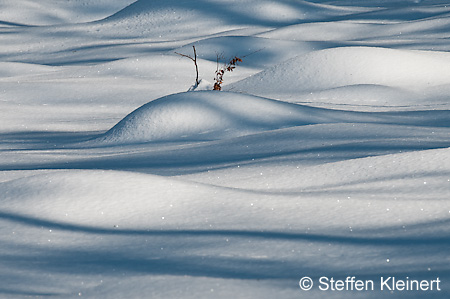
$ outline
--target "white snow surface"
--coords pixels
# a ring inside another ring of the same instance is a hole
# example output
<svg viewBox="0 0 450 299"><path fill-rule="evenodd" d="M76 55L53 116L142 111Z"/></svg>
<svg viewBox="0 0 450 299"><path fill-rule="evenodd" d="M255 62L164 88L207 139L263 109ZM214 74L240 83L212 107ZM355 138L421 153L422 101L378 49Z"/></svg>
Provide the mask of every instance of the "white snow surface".
<svg viewBox="0 0 450 299"><path fill-rule="evenodd" d="M450 298L450 38L450 5L444 0L319 1L315 0L137 0L77 0L55 1L6 0L0 3L0 275L0 298L74 298ZM398 280L440 281L439 290L381 290L380 277L394 277ZM320 277L345 281L347 277L374 281L374 290L320 290ZM234 57L243 58L234 71L224 74L223 91L211 91L216 69ZM196 49L200 83L196 87L193 61L176 53L193 56L193 45ZM300 289L299 279L308 276L315 283L310 291Z"/></svg>

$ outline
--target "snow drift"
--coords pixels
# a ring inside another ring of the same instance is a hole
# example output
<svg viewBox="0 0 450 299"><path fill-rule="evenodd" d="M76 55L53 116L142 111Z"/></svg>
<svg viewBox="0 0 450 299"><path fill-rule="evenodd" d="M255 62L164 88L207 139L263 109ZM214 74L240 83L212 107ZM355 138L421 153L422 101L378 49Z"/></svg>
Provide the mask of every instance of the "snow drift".
<svg viewBox="0 0 450 299"><path fill-rule="evenodd" d="M450 84L450 54L442 52L414 51L369 47L342 47L316 51L296 57L261 72L255 75L229 86L228 90L247 92L258 95L294 94L357 85L377 85L415 90L446 84Z"/></svg>
<svg viewBox="0 0 450 299"><path fill-rule="evenodd" d="M261 132L296 126L331 123L379 123L400 125L450 127L448 120L450 112L445 110L383 113L369 113L309 107L302 105L249 95L228 92L206 91L197 92L188 92L166 96L150 102L140 107L128 115L102 136L95 139L94 142L107 144L112 143L123 144L156 141L188 141L215 140L241 136Z"/></svg>
<svg viewBox="0 0 450 299"><path fill-rule="evenodd" d="M449 10L447 0L308 0L72 0L60 1L0 0L0 262L1 298L45 297L124 298L349 298L450 298L448 251L450 240L450 141ZM358 291L323 292L316 285L307 294L299 289L299 278L307 275L315 280L322 275L344 280L346 276L379 281L380 276L443 281L442 291L420 292ZM194 81L192 62L173 53L192 54L192 44L197 48L201 82L212 81L218 53L226 57L247 55L242 63L223 83L228 92L185 92Z"/></svg>
<svg viewBox="0 0 450 299"><path fill-rule="evenodd" d="M37 1L27 0L15 1L7 0L0 3L0 25L5 20L10 25L56 25L72 23L94 21L106 17L127 5L133 2L133 0L92 0L88 1L72 0L59 1L56 6L55 1L49 0L43 0Z"/></svg>
<svg viewBox="0 0 450 299"><path fill-rule="evenodd" d="M327 121L327 114L326 110L307 107L254 96L223 92L209 91L200 91L177 94L164 97L148 103L131 113L105 134L100 140L107 143L128 143L156 141L203 140L219 139L227 137L234 137L266 130L271 130L286 127Z"/></svg>

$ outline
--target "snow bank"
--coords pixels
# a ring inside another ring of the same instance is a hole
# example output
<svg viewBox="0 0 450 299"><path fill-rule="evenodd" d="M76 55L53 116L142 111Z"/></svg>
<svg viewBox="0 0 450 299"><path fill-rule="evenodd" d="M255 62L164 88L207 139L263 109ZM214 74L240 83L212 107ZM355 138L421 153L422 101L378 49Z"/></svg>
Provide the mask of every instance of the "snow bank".
<svg viewBox="0 0 450 299"><path fill-rule="evenodd" d="M197 217L187 202L194 198L188 194L212 193L211 187L203 186L199 188L198 184L164 177L128 172L107 171L95 170L90 171L80 170L70 170L66 171L50 171L0 183L3 196L0 204L2 213L15 213L40 218L44 215L47 220L68 224L100 226L111 228L116 224L137 227L147 225L164 225L164 217L172 216L171 220L177 222L188 217ZM178 216L184 213L184 217ZM24 211L25 206L29 207Z"/></svg>
<svg viewBox="0 0 450 299"><path fill-rule="evenodd" d="M165 0L149 1L139 0L101 22L102 25L111 26L115 29L115 34L125 34L131 30L145 34L150 34L154 39L163 40L183 39L210 35L229 31L242 29L242 27L253 26L259 27L289 25L302 20L316 20L344 14L365 11L365 9L344 7L312 3L305 1L297 1L283 0L279 1L231 0L226 1L204 0L200 2L192 1Z"/></svg>
<svg viewBox="0 0 450 299"><path fill-rule="evenodd" d="M270 22L273 25L278 25L305 19L314 19L349 13L365 11L366 9L354 7L343 7L314 3L307 1L300 1L282 0L278 1L268 0L264 1L250 0L241 1L237 0L218 1L216 0L204 0L199 3L193 1L161 0L151 1L139 0L113 15L110 19L114 20L121 19L139 18L144 17L149 21L156 16L164 17L174 21L187 20L193 12L207 19L214 16L220 16L215 18L237 23L246 22L244 23L262 24ZM178 12L184 9L186 14L178 15Z"/></svg>
<svg viewBox="0 0 450 299"><path fill-rule="evenodd" d="M59 1L58 4L51 0L42 0L38 1L28 0L5 0L0 5L0 25L5 21L11 25L20 24L25 25L50 25L83 22L98 20L116 12L135 0L92 0L88 1L72 0Z"/></svg>
<svg viewBox="0 0 450 299"><path fill-rule="evenodd" d="M170 298L300 298L383 298L390 292L322 292L316 286L306 294L298 288L302 276L343 278L347 275L379 281L380 276L450 281L450 266L448 262L450 201L449 102L449 8L445 0L324 0L137 0L74 0L58 1L0 0L0 257L1 297ZM193 83L195 72L191 61L173 53L192 54L192 45L196 45L202 83L196 90L208 88L216 70L216 53L228 56L252 54L224 82L224 92L203 91L185 92ZM442 292L393 292L392 297L414 297L450 298L448 285L444 282ZM355 105L365 112L349 111Z"/></svg>
<svg viewBox="0 0 450 299"><path fill-rule="evenodd" d="M332 123L376 123L400 125L449 127L448 119L450 112L446 111L427 111L380 113L368 113L317 108L259 97L228 92L206 91L188 92L166 96L145 104L128 115L103 135L95 139L92 143L109 144L117 144L138 143L154 141L187 141L216 140L247 135L260 132L305 125Z"/></svg>
<svg viewBox="0 0 450 299"><path fill-rule="evenodd" d="M386 199L408 199L439 198L443 200L450 191L450 180L448 174L450 170L450 148L437 149L368 157L304 167L290 167L274 166L270 169L261 168L265 175L259 175L249 167L242 167L233 170L233 175L229 175L230 171L221 169L211 172L209 176L198 174L191 176L193 180L215 185L251 190L255 190L293 194L322 194L344 193L348 196L360 196L364 198L364 194L371 194L377 189L377 200ZM356 137L354 143L338 146L356 150L362 143L371 144L370 139L361 133L358 144ZM386 136L381 140L373 141L381 146L387 146ZM330 143L337 143L329 136ZM405 130L405 136L413 133ZM306 139L311 143L315 141L311 139ZM408 136L409 142L414 139Z"/></svg>
<svg viewBox="0 0 450 299"><path fill-rule="evenodd" d="M327 122L327 114L326 110L312 108L254 96L223 92L209 91L201 91L176 94L161 98L144 105L127 116L97 141L108 143L128 143L156 141L203 140L219 139L229 137L234 137L262 131L298 125L303 125L320 122Z"/></svg>
<svg viewBox="0 0 450 299"><path fill-rule="evenodd" d="M24 76L28 76L38 74L48 74L52 72L56 71L55 68L47 66L41 65L23 63L7 62L0 62L0 77L7 77Z"/></svg>
<svg viewBox="0 0 450 299"><path fill-rule="evenodd" d="M354 85L378 85L416 90L439 85L450 84L450 54L442 52L435 52L400 50L370 47L343 47L341 48L334 48L313 52L293 58L285 62L265 70L255 75L227 87L229 90L246 92L258 95L292 94L323 90Z"/></svg>
<svg viewBox="0 0 450 299"><path fill-rule="evenodd" d="M366 44L379 42L384 43L389 42L398 43L399 37L407 43L416 43L415 36L420 35L425 31L429 33L428 37L435 34L434 32L450 27L449 7L437 7L433 10L425 9L421 16L423 19L406 22L398 22L398 18L406 18L411 17L410 11L406 11L398 12L398 15L383 14L378 12L379 15L367 14L364 15L364 21L346 20L331 22L325 22L303 23L282 27L260 34L259 37L272 38L293 41L337 41L339 45L343 40L352 43L364 41ZM418 9L413 7L408 9L417 13Z"/></svg>

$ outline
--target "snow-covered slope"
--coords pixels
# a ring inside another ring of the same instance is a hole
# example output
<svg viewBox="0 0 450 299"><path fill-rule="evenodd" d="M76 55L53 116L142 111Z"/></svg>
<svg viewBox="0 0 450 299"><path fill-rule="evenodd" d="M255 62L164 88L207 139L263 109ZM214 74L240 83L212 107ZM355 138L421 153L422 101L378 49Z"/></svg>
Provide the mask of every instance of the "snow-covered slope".
<svg viewBox="0 0 450 299"><path fill-rule="evenodd" d="M39 1L19 0L0 2L0 279L0 298L56 297L121 298L444 298L450 297L449 231L450 219L450 82L449 4L442 0L307 1L303 0L147 0ZM409 291L381 289L380 277L394 277L398 280L440 281L439 290ZM347 277L374 281L374 289L369 291L318 289L321 276L345 281ZM223 91L211 91L216 69L235 56L243 58L234 71L224 74ZM193 61L177 54L192 55L195 45L201 85L193 88L196 73ZM314 283L310 291L301 290L299 280L307 275Z"/></svg>
<svg viewBox="0 0 450 299"><path fill-rule="evenodd" d="M382 48L366 47L340 47L313 52L295 57L252 76L229 86L229 90L247 92L254 94L285 98L294 97L302 93L322 91L339 88L352 88L359 85L386 87L392 90L401 89L411 92L423 91L431 87L450 84L450 58L449 53L424 51L398 50ZM389 101L392 106L395 102Z"/></svg>
<svg viewBox="0 0 450 299"><path fill-rule="evenodd" d="M55 1L47 0L34 1L30 0L23 0L19 1L11 0L4 0L0 5L0 25L18 26L50 25L95 21L106 17L134 1L134 0L69 0L61 1L55 6Z"/></svg>
<svg viewBox="0 0 450 299"><path fill-rule="evenodd" d="M151 102L141 107L126 117L110 130L101 138L102 142L125 143L156 141L198 140L221 139L281 128L331 121L331 113L327 113L322 110L246 95L208 91L172 95Z"/></svg>
<svg viewBox="0 0 450 299"><path fill-rule="evenodd" d="M344 111L316 108L253 96L233 93L209 91L176 94L161 98L150 102L132 112L102 136L95 139L93 143L122 144L163 141L216 140L236 137L285 128L311 125L316 124L341 123L375 123L397 125L444 127L450 127L450 112L446 110L384 113L365 113L350 111Z"/></svg>

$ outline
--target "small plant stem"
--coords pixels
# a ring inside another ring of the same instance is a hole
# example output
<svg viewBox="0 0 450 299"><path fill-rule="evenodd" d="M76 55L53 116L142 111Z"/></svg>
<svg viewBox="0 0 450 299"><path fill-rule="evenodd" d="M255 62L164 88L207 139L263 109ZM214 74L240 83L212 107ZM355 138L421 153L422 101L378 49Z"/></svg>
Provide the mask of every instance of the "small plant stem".
<svg viewBox="0 0 450 299"><path fill-rule="evenodd" d="M193 46L194 55L194 59L193 60L195 65L196 71L196 84L198 87L199 83L199 74L197 62L197 56L195 46Z"/></svg>
<svg viewBox="0 0 450 299"><path fill-rule="evenodd" d="M195 45L194 47L193 45L194 57L192 57L188 55L183 54L175 52L176 54L181 56L184 57L191 59L194 63L196 70L196 86L200 85L199 84L199 74L197 61L197 57Z"/></svg>

